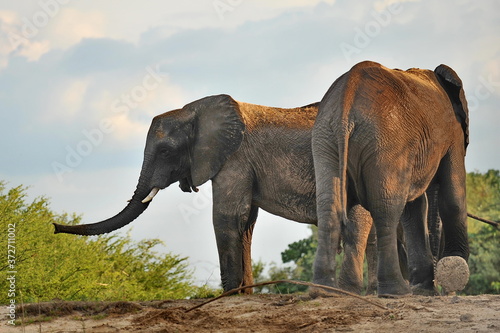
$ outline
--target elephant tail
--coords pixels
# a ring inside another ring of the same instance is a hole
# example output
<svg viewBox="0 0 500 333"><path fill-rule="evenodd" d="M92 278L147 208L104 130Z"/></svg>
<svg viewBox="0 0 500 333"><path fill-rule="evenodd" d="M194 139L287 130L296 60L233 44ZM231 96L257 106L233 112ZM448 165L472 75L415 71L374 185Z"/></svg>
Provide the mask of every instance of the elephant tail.
<svg viewBox="0 0 500 333"><path fill-rule="evenodd" d="M338 144L339 158L340 200L343 224L347 224L348 220L347 213L347 200L348 196L347 192L348 186L348 162L349 140L354 129L354 123L351 118L351 112L354 102L354 94L346 93L354 90L357 84L357 77L350 74L344 87L344 91L342 103L339 137Z"/></svg>
<svg viewBox="0 0 500 333"><path fill-rule="evenodd" d="M348 220L347 213L347 200L348 196L347 192L348 184L348 163L349 139L351 134L354 127L354 124L348 120L347 116L345 119L342 119L341 126L340 140L338 141L339 159L340 196L340 200L342 216L343 223L346 224Z"/></svg>
<svg viewBox="0 0 500 333"><path fill-rule="evenodd" d="M340 203L342 211L342 220L344 225L346 225L348 221L347 212L347 200L348 176L349 139L354 131L355 123L351 114L354 108L355 98L356 94L352 93L357 90L362 79L360 72L357 67L361 67L372 64L370 62L366 62L354 66L344 77L339 102L341 119L340 117L340 130L337 131L338 135L339 166L340 188Z"/></svg>

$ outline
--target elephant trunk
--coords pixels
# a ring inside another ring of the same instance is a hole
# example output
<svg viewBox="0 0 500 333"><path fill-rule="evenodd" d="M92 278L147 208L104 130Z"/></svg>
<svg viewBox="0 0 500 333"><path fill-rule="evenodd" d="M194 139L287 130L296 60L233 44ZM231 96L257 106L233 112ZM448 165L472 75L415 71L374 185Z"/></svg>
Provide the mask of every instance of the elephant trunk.
<svg viewBox="0 0 500 333"><path fill-rule="evenodd" d="M152 190L148 187L150 177L146 175L147 173L147 160L145 160L143 164L141 175L135 192L128 204L122 211L113 217L103 221L91 224L75 225L71 226L67 225L62 225L54 223L55 229L54 233L64 233L82 235L98 235L108 233L123 227L134 220L148 207L151 200L157 192L158 188Z"/></svg>

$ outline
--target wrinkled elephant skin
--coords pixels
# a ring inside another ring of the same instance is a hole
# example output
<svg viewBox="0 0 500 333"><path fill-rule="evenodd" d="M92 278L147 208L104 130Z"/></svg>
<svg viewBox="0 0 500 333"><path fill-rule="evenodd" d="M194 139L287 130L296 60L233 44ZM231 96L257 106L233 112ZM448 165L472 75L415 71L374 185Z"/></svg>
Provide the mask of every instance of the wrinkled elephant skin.
<svg viewBox="0 0 500 333"><path fill-rule="evenodd" d="M415 285L429 285L433 267L432 257L426 234L425 216L427 212L427 199L425 192L432 184L439 184L438 203L445 239L443 256L458 256L467 260L469 254L467 236L464 157L468 141L468 111L461 80L451 68L441 64L433 71L416 69L392 70L373 62L361 62L336 80L322 99L313 131L312 146L316 179L318 226L318 246L314 267L314 283L335 284L335 255L342 223L346 221L348 208L359 203L369 211L376 227L378 259L378 294L391 296L404 295L412 292L401 274L397 251L397 225L401 219L407 244L410 281ZM415 256L415 251L423 255Z"/></svg>

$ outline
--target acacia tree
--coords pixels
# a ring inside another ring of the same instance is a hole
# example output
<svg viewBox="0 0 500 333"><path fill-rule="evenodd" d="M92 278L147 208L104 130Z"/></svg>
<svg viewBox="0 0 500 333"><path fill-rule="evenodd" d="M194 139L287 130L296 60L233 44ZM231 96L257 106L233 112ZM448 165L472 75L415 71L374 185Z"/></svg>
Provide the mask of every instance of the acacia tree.
<svg viewBox="0 0 500 333"><path fill-rule="evenodd" d="M80 224L80 218L74 215L63 214L59 215L51 211L47 198L37 198L31 203L26 203L26 189L20 186L6 191L4 182L0 182L0 229L5 236L0 239L1 258L0 267L3 272L15 271L15 298L17 303L45 301L54 299L71 300L145 300L179 298L185 298L200 290L192 285L191 273L188 269L187 259L176 255L156 252L155 249L163 243L157 239L151 239L135 242L128 236L109 236L87 237L68 235L54 235L52 223L73 224ZM0 304L7 304L13 298L3 291L0 295ZM15 251L10 254L15 256L15 262L7 262L7 250L9 243ZM0 290L9 290L11 282L2 277L0 281Z"/></svg>

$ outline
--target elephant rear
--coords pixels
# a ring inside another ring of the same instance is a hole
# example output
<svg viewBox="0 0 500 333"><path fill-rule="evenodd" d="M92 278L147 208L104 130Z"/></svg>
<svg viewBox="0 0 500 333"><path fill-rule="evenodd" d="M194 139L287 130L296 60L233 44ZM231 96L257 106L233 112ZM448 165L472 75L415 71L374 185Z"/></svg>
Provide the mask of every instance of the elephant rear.
<svg viewBox="0 0 500 333"><path fill-rule="evenodd" d="M467 131L467 111L464 107L463 92L460 79L449 67L441 65L435 71L415 69L406 71L389 69L375 62L363 62L356 65L333 83L321 102L317 119L313 131L313 154L317 188L318 246L314 272L316 283L334 284L334 258L342 221L347 221L346 213L347 207L359 202L370 212L376 226L379 256L379 294L400 295L410 292L401 274L397 260L396 228L401 218L405 225L405 232L421 255L412 263L415 272L424 271L431 276L425 278L432 283L432 258L423 228L427 203L424 193L433 179L439 184L440 211L446 236L445 256L455 255L467 258L464 154Z"/></svg>

